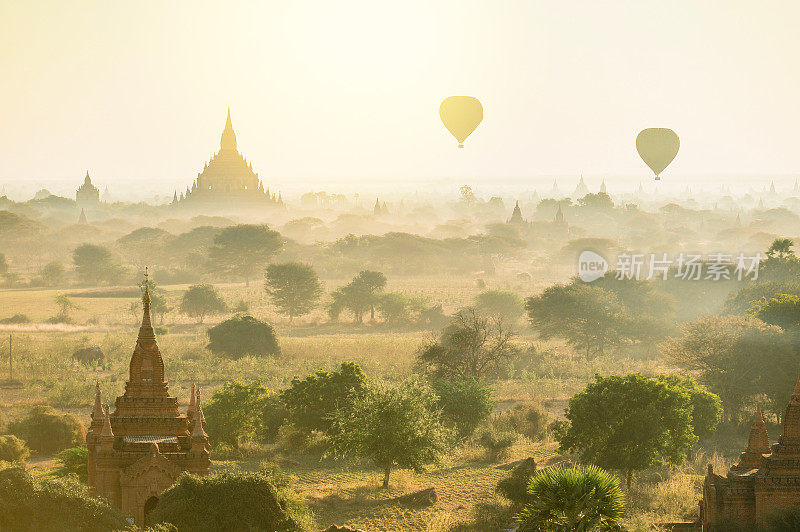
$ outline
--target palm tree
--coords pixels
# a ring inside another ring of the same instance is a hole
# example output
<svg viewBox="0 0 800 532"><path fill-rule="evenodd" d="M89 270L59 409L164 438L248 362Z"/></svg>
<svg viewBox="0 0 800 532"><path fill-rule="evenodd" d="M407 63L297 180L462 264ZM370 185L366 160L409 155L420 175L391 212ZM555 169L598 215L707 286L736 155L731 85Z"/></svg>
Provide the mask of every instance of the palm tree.
<svg viewBox="0 0 800 532"><path fill-rule="evenodd" d="M541 471L531 478L528 489L532 501L516 516L521 522L521 530L572 532L583 532L605 530L621 530L619 521L624 510L624 498L616 478L606 471L594 465L584 467L570 468L553 467Z"/></svg>

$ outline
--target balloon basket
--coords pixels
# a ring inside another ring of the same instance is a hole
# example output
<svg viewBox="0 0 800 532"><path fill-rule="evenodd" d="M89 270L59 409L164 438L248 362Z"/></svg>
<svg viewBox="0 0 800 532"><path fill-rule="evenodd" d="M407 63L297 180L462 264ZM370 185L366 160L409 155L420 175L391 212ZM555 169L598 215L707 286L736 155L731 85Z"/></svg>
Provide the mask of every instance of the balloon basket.
<svg viewBox="0 0 800 532"><path fill-rule="evenodd" d="M656 181L659 181L660 180L660 176L656 175L655 178Z"/></svg>
<svg viewBox="0 0 800 532"><path fill-rule="evenodd" d="M463 144L459 144L458 147L459 148L464 148L464 145Z"/></svg>

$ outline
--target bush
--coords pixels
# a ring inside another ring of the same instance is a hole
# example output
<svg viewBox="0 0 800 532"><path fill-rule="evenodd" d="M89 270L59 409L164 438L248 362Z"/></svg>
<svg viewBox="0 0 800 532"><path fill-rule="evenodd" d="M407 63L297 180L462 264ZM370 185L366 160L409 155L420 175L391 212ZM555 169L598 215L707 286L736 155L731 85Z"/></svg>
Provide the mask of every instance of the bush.
<svg viewBox="0 0 800 532"><path fill-rule="evenodd" d="M293 378L290 388L283 392L282 398L289 412L289 418L297 427L309 432L313 430L328 431L331 427L331 416L338 409L347 410L352 404L355 398L363 393L365 389L366 378L359 365L352 362L341 363L340 368L336 371L328 371L320 370L304 379L297 377Z"/></svg>
<svg viewBox="0 0 800 532"><path fill-rule="evenodd" d="M30 320L28 316L24 314L19 313L9 317L0 319L0 324L19 324L30 323Z"/></svg>
<svg viewBox="0 0 800 532"><path fill-rule="evenodd" d="M208 334L210 341L207 347L213 354L223 354L233 358L239 358L245 355L267 356L280 354L280 350L274 329L271 325L248 315L244 315L231 318L209 329Z"/></svg>
<svg viewBox="0 0 800 532"><path fill-rule="evenodd" d="M311 516L300 498L286 486L274 480L274 475L268 472L228 472L201 478L184 472L176 483L162 494L156 507L149 516L152 523L163 522L174 524L179 531L210 530L267 530L279 532L304 531L311 529Z"/></svg>
<svg viewBox="0 0 800 532"><path fill-rule="evenodd" d="M14 421L9 424L8 431L24 440L33 451L44 454L52 454L67 448L82 444L85 440L86 429L75 415L58 411L48 406L40 405L32 408L26 417Z"/></svg>
<svg viewBox="0 0 800 532"><path fill-rule="evenodd" d="M78 530L86 532L105 532L111 530L121 530L127 528L127 523L121 514L103 499L90 497L86 487L72 479L63 479L35 478L19 466L4 467L0 464L0 530L10 530L24 532L61 532L67 530Z"/></svg>
<svg viewBox="0 0 800 532"><path fill-rule="evenodd" d="M767 515L765 531L769 532L780 532L800 530L800 506L795 505L791 507L777 509Z"/></svg>
<svg viewBox="0 0 800 532"><path fill-rule="evenodd" d="M518 404L513 408L495 416L492 421L492 426L496 429L515 432L534 440L541 437L547 430L549 419L549 415L537 405L530 405Z"/></svg>
<svg viewBox="0 0 800 532"><path fill-rule="evenodd" d="M8 435L6 436L0 436L0 461L15 462L23 462L30 456L30 451L22 440L12 435Z"/></svg>
<svg viewBox="0 0 800 532"><path fill-rule="evenodd" d="M449 381L431 377L430 382L432 387L439 398L438 405L442 412L442 420L455 429L457 438L463 440L471 436L478 425L490 415L494 408L495 404L491 397L492 393L490 388L478 380Z"/></svg>
<svg viewBox="0 0 800 532"><path fill-rule="evenodd" d="M478 440L479 444L486 450L488 455L491 460L496 460L501 459L507 456L511 448L518 438L518 433L510 431L498 431L489 429L482 432Z"/></svg>
<svg viewBox="0 0 800 532"><path fill-rule="evenodd" d="M58 453L57 457L60 463L60 467L53 472L56 476L63 477L70 475L75 475L81 482L86 483L88 480L88 449L84 446L78 446L66 449Z"/></svg>
<svg viewBox="0 0 800 532"><path fill-rule="evenodd" d="M523 505L529 503L531 498L528 492L528 487L531 477L537 473L537 465L533 457L523 459L517 466L515 466L512 470L509 476L500 480L497 486L497 491L506 498L516 505Z"/></svg>

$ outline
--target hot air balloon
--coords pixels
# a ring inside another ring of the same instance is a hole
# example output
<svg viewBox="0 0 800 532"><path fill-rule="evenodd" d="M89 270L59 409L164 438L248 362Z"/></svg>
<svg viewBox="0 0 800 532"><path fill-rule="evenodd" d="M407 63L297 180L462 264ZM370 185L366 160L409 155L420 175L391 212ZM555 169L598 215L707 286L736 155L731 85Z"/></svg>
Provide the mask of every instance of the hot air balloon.
<svg viewBox="0 0 800 532"><path fill-rule="evenodd" d="M648 128L641 131L636 138L636 147L639 154L642 159L651 169L654 172L656 180L660 180L660 174L671 162L677 154L680 146L680 142L678 136L673 130L666 128Z"/></svg>
<svg viewBox="0 0 800 532"><path fill-rule="evenodd" d="M465 139L470 135L481 122L483 117L483 108L479 100L473 97L467 96L452 96L447 98L441 103L439 111L440 117L443 123L450 133L456 138L459 143L458 147L463 148Z"/></svg>

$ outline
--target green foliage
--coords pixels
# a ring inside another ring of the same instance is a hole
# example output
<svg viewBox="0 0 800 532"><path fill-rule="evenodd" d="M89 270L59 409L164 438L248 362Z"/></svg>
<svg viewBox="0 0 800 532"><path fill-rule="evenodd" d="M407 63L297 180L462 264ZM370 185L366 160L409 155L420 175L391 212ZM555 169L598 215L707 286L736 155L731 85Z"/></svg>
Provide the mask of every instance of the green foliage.
<svg viewBox="0 0 800 532"><path fill-rule="evenodd" d="M473 308L466 308L455 315L451 324L445 327L439 339L423 346L418 354L417 361L424 371L440 378L454 380L476 380L499 377L507 372L511 362L518 355L519 349L512 343L514 332L506 328L502 321L493 320L480 316Z"/></svg>
<svg viewBox="0 0 800 532"><path fill-rule="evenodd" d="M351 408L337 410L334 419L335 428L332 440L334 453L340 456L350 456L371 461L384 472L383 487L388 487L390 472L394 466L418 470L427 464L438 462L440 456L446 449L448 435L441 422L437 404L437 397L430 388L415 380L409 380L394 388L378 384L371 386L367 392L356 397Z"/></svg>
<svg viewBox="0 0 800 532"><path fill-rule="evenodd" d="M502 412L492 417L492 426L496 429L505 430L509 430L527 437L534 440L542 436L545 432L547 428L549 420L548 414L536 404L517 404L512 408Z"/></svg>
<svg viewBox="0 0 800 532"><path fill-rule="evenodd" d="M164 522L174 524L180 532L187 531L247 530L279 532L298 532L311 530L311 516L301 499L285 485L277 485L272 475L266 472L227 472L205 477L199 477L185 473L181 475L176 483L162 494L156 507L149 516L152 523Z"/></svg>
<svg viewBox="0 0 800 532"><path fill-rule="evenodd" d="M800 299L797 295L783 294L777 294L776 296L768 300L764 298L753 303L747 313L771 325L776 325L786 330L790 330L797 329L800 324Z"/></svg>
<svg viewBox="0 0 800 532"><path fill-rule="evenodd" d="M80 281L88 284L95 285L105 282L113 282L117 280L122 272L122 268L117 262L109 249L101 245L87 244L82 244L73 251L73 263L75 266L75 271Z"/></svg>
<svg viewBox="0 0 800 532"><path fill-rule="evenodd" d="M217 275L231 275L241 277L248 283L255 273L263 268L272 256L280 250L283 244L283 239L279 233L270 229L265 225L246 224L227 227L214 237L214 244L209 251L209 265Z"/></svg>
<svg viewBox="0 0 800 532"><path fill-rule="evenodd" d="M121 514L103 499L91 497L85 486L73 479L36 478L32 476L21 467L5 467L0 464L0 530L24 532L59 532L67 530L78 530L86 532L106 532L110 530L121 530L127 528L127 523Z"/></svg>
<svg viewBox="0 0 800 532"><path fill-rule="evenodd" d="M508 291L498 290L488 290L482 292L475 297L475 309L483 316L497 320L501 320L508 326L513 326L522 316L524 312L524 304L523 300L517 293Z"/></svg>
<svg viewBox="0 0 800 532"><path fill-rule="evenodd" d="M450 381L433 377L429 381L438 398L437 405L441 412L443 422L454 429L454 433L459 441L469 437L480 423L486 419L494 409L495 403L492 398L492 390L482 382L474 380Z"/></svg>
<svg viewBox="0 0 800 532"><path fill-rule="evenodd" d="M778 508L774 510L766 516L766 523L765 532L784 532L800 530L800 506L796 505L786 508Z"/></svg>
<svg viewBox="0 0 800 532"><path fill-rule="evenodd" d="M771 259L773 258L784 259L795 256L793 249L794 241L788 238L776 238L766 252L767 257Z"/></svg>
<svg viewBox="0 0 800 532"><path fill-rule="evenodd" d="M86 483L88 480L88 449L84 446L79 446L66 449L58 453L57 457L61 465L53 472L57 476L62 477L70 475L75 475L81 482Z"/></svg>
<svg viewBox="0 0 800 532"><path fill-rule="evenodd" d="M709 438L715 431L722 417L722 406L720 398L698 383L690 376L684 377L674 374L666 376L658 376L660 380L675 388L685 391L689 394L691 403L693 432L700 442Z"/></svg>
<svg viewBox="0 0 800 532"><path fill-rule="evenodd" d="M796 371L800 358L794 338L778 327L766 324L752 317L732 316L713 316L682 324L681 336L669 339L661 345L661 353L688 371L697 372L699 380L721 398L726 420L737 419L749 399L759 394L766 394L771 410L780 414L787 403L796 378Z"/></svg>
<svg viewBox="0 0 800 532"><path fill-rule="evenodd" d="M203 405L203 411L206 421L205 429L213 443L223 443L238 449L241 440L254 439L262 426L264 410L269 406L269 402L272 392L265 386L259 382L247 384L237 381L227 381L222 388L215 392L210 401Z"/></svg>
<svg viewBox="0 0 800 532"><path fill-rule="evenodd" d="M615 469L624 472L629 485L633 472L664 462L675 464L682 463L696 438L692 431L692 407L689 393L681 389L677 389L662 381L645 378L637 373L625 376L595 377L595 382L589 384L586 389L571 398L565 416L570 425L566 433L559 441L561 450L579 453L582 460L609 469Z"/></svg>
<svg viewBox="0 0 800 532"><path fill-rule="evenodd" d="M75 415L58 411L48 406L40 405L32 408L26 416L11 422L8 427L8 432L17 436L24 440L31 450L44 454L52 454L67 448L82 444L85 440L86 429Z"/></svg>
<svg viewBox="0 0 800 532"><path fill-rule="evenodd" d="M51 322L56 323L71 323L72 321L69 315L70 311L82 309L79 305L73 302L67 295L59 293L54 298L56 305L60 308L56 316L50 319Z"/></svg>
<svg viewBox="0 0 800 532"><path fill-rule="evenodd" d="M498 482L497 491L503 496L516 505L523 505L530 502L531 498L528 492L528 488L531 477L535 475L537 471L537 465L534 458L530 457L522 460L519 464L514 467L509 475Z"/></svg>
<svg viewBox="0 0 800 532"><path fill-rule="evenodd" d="M207 284L197 284L189 287L183 295L180 306L180 312L196 319L201 323L207 315L221 313L226 310L226 304L217 290L213 285Z"/></svg>
<svg viewBox="0 0 800 532"><path fill-rule="evenodd" d="M45 286L59 286L64 280L65 270L63 264L57 261L51 261L41 268L38 273L38 280Z"/></svg>
<svg viewBox="0 0 800 532"><path fill-rule="evenodd" d="M263 356L280 354L280 349L274 329L271 325L248 315L239 315L222 322L208 330L209 342L207 347L212 353L226 355L232 358L239 358L246 355Z"/></svg>
<svg viewBox="0 0 800 532"><path fill-rule="evenodd" d="M595 194L591 193L587 194L578 200L578 206L582 208L598 211L607 211L613 209L614 207L613 201L608 194L601 192Z"/></svg>
<svg viewBox="0 0 800 532"><path fill-rule="evenodd" d="M598 467L590 465L585 467L564 469L560 467L555 467L544 469L531 478L528 491L531 500L516 518L522 522L521 530L535 530L580 532L598 530L622 530L620 523L624 509L624 497L616 479L609 473Z"/></svg>
<svg viewBox="0 0 800 532"><path fill-rule="evenodd" d="M385 322L390 325L404 325L410 323L413 319L415 314L419 314L424 308L424 299L409 297L399 292L389 292L380 295L378 300L377 307L378 312Z"/></svg>
<svg viewBox="0 0 800 532"><path fill-rule="evenodd" d="M164 315L172 311L173 307L169 305L168 301L161 291L153 278L148 278L146 281L144 280L139 283L139 287L144 295L145 286L147 286L150 299L150 304L151 312L159 317L159 321L163 323Z"/></svg>
<svg viewBox="0 0 800 532"><path fill-rule="evenodd" d="M492 429L487 429L481 433L478 442L486 451L491 460L496 460L504 458L507 456L511 448L518 439L518 435L516 432L507 430L503 431Z"/></svg>
<svg viewBox="0 0 800 532"><path fill-rule="evenodd" d="M800 277L800 258L797 257L792 249L794 244L792 240L788 238L779 238L774 240L770 247L766 253L767 259L761 263L759 270L759 278L765 281L796 282L797 278Z"/></svg>
<svg viewBox="0 0 800 532"><path fill-rule="evenodd" d="M280 264L270 264L266 270L266 289L280 313L289 316L290 324L294 317L303 315L308 313L316 307L322 292L322 285L316 273L311 265L295 262Z"/></svg>
<svg viewBox="0 0 800 532"><path fill-rule="evenodd" d="M30 451L25 444L25 442L13 435L8 435L4 436L0 436L0 461L15 462L24 462L30 455Z"/></svg>
<svg viewBox="0 0 800 532"><path fill-rule="evenodd" d="M364 314L369 310L373 320L376 306L380 300L379 292L385 287L387 281L385 275L379 272L363 270L348 284L339 288L332 293L333 300L329 308L329 314L333 319L337 319L342 309L346 309L351 312L357 323L362 323Z"/></svg>
<svg viewBox="0 0 800 532"><path fill-rule="evenodd" d="M749 282L743 289L730 295L724 306L724 312L734 314L744 314L756 303L763 299L770 300L781 294L786 294L800 296L800 283L796 282L764 281Z"/></svg>
<svg viewBox="0 0 800 532"><path fill-rule="evenodd" d="M364 393L366 386L366 377L358 364L351 362L345 362L335 371L320 370L313 374L307 375L304 379L293 377L290 387L282 392L282 399L288 410L289 418L294 425L306 432L310 432L314 430L327 431L331 429L333 415L337 410L348 411L352 406L357 397Z"/></svg>

